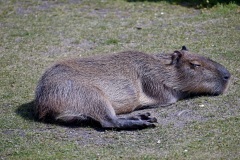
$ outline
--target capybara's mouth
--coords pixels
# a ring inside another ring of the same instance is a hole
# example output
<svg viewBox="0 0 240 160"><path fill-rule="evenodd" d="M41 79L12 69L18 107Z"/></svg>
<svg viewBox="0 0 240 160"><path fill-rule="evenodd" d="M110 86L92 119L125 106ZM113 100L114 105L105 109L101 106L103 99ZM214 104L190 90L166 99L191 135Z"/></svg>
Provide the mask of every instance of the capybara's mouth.
<svg viewBox="0 0 240 160"><path fill-rule="evenodd" d="M222 87L219 91L215 91L213 94L213 96L216 96L221 95L226 93L230 85L230 78Z"/></svg>
<svg viewBox="0 0 240 160"><path fill-rule="evenodd" d="M229 88L231 81L231 77L230 77L225 84L223 89L222 94L225 94Z"/></svg>

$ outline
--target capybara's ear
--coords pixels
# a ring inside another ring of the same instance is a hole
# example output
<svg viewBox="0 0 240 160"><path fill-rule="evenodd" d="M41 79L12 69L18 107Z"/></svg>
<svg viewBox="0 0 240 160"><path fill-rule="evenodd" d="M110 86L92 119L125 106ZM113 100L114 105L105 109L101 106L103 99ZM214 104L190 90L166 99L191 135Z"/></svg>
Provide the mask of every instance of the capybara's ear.
<svg viewBox="0 0 240 160"><path fill-rule="evenodd" d="M171 64L175 65L176 64L178 63L181 58L183 54L182 52L178 51L174 51L174 53L172 55L172 60Z"/></svg>
<svg viewBox="0 0 240 160"><path fill-rule="evenodd" d="M186 46L182 46L182 49L181 50L185 51L189 51L188 50Z"/></svg>

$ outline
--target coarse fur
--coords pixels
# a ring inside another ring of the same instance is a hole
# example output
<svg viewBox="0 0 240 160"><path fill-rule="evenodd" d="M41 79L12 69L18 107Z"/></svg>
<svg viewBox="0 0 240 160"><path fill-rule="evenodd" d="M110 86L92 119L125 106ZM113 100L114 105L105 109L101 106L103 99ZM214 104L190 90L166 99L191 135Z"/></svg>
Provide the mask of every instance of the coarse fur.
<svg viewBox="0 0 240 160"><path fill-rule="evenodd" d="M99 122L103 128L133 129L137 129L149 127L154 127L158 119L151 117L149 113L123 118L119 118L117 115L131 112L142 107L154 105L163 106L175 103L177 100L185 98L191 95L217 95L221 94L227 90L230 78L230 74L227 69L218 63L199 55L190 53L184 45L182 49L168 54L156 54L152 55L134 51L123 52L116 54L73 59L58 62L46 71L41 78L36 89L35 103L34 108L35 114L38 119L43 120L50 117L57 121L70 122L74 120L85 120L89 118L93 119Z"/></svg>

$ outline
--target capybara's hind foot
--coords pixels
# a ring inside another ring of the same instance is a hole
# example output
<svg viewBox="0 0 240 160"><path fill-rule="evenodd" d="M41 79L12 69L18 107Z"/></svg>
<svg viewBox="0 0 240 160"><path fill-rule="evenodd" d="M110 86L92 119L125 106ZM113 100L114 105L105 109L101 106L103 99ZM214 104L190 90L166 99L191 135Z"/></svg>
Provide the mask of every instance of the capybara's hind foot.
<svg viewBox="0 0 240 160"><path fill-rule="evenodd" d="M157 123L157 119L154 117L150 117L150 113L145 113L143 114L139 114L134 116L121 118L117 118L113 120L109 121L105 122L107 121L101 123L104 128L111 128L132 130L133 129L137 129L152 128L157 126L153 123Z"/></svg>
<svg viewBox="0 0 240 160"><path fill-rule="evenodd" d="M126 118L128 119L133 120L141 120L153 123L157 123L157 118L153 117L151 117L151 115L148 111L147 113L141 114L141 113L137 115L130 117Z"/></svg>
<svg viewBox="0 0 240 160"><path fill-rule="evenodd" d="M151 118L147 120L138 120L140 119L136 120L122 119L118 119L117 125L118 124L116 128L119 129L128 129L126 130L131 129L129 130L136 129L152 128L157 126L154 123L156 118L152 119L154 118Z"/></svg>

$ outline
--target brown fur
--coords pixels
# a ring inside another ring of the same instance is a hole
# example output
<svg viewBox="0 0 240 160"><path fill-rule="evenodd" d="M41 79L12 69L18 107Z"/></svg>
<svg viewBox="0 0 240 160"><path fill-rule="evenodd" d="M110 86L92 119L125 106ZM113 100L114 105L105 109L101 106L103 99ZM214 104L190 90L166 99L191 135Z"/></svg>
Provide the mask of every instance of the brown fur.
<svg viewBox="0 0 240 160"><path fill-rule="evenodd" d="M133 129L138 128L153 127L157 118L151 118L149 113L126 118L120 118L115 115L128 113L145 106L157 105L162 106L173 103L190 95L201 95L205 94L214 95L222 94L227 88L230 78L230 74L225 67L209 59L196 54L191 54L184 46L181 51L176 51L170 54L161 54L151 55L139 52L131 51L110 55L73 59L60 62L48 69L43 75L39 82L36 90L35 105L35 113L38 119L43 120L49 116L55 119L68 122L75 119L82 120L89 118L99 121L103 128Z"/></svg>

